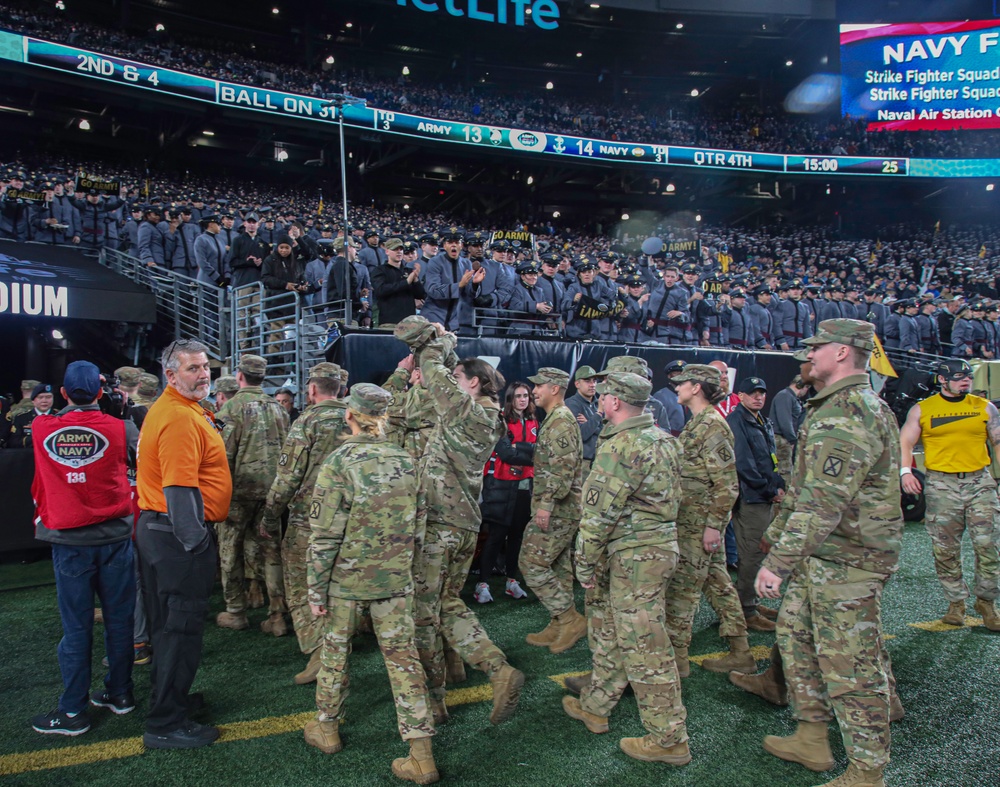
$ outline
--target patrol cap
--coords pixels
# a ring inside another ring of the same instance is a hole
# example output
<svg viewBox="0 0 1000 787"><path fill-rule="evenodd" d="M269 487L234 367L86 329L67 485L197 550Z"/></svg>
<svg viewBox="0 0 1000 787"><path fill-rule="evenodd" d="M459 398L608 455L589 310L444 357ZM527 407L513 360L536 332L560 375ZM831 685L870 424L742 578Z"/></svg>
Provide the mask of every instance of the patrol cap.
<svg viewBox="0 0 1000 787"><path fill-rule="evenodd" d="M350 410L360 414L375 416L385 415L392 400L392 395L382 387L369 383L360 383L352 387L347 403Z"/></svg>
<svg viewBox="0 0 1000 787"><path fill-rule="evenodd" d="M347 369L341 368L340 373L340 378L342 385L347 385L349 378L349 372Z"/></svg>
<svg viewBox="0 0 1000 787"><path fill-rule="evenodd" d="M686 364L683 360L675 360L666 364L663 371L668 375L681 371L685 368Z"/></svg>
<svg viewBox="0 0 1000 787"><path fill-rule="evenodd" d="M721 383L722 379L720 370L709 365L701 364L686 364L678 375L672 378L675 384L687 381L698 383L706 383L721 387Z"/></svg>
<svg viewBox="0 0 1000 787"><path fill-rule="evenodd" d="M751 376L741 381L737 388L737 393L750 394L759 391L767 392L767 387L766 383L762 378Z"/></svg>
<svg viewBox="0 0 1000 787"><path fill-rule="evenodd" d="M538 266L532 261L525 261L517 265L515 270L519 275L528 274L537 274L540 272Z"/></svg>
<svg viewBox="0 0 1000 787"><path fill-rule="evenodd" d="M265 375L267 368L267 361L259 355L247 354L241 357L238 366L238 370L242 372L258 376Z"/></svg>
<svg viewBox="0 0 1000 787"><path fill-rule="evenodd" d="M386 240L383 245L385 249L390 250L396 250L404 248L404 242L399 238L394 237Z"/></svg>
<svg viewBox="0 0 1000 787"><path fill-rule="evenodd" d="M33 402L36 396L40 396L44 393L52 393L52 386L47 383L40 383L31 389L31 398ZM98 379L97 388L101 387L100 379ZM86 363L86 361L79 361L76 363ZM98 372L98 378L100 377L100 372ZM97 393L95 390L94 394L96 397ZM98 367L94 366L95 370ZM67 388L68 392L71 389ZM69 371L67 368L67 374Z"/></svg>
<svg viewBox="0 0 1000 787"><path fill-rule="evenodd" d="M873 349L874 326L870 323L858 320L842 318L821 321L815 335L803 340L804 344L811 346L821 345L834 342L856 347L869 352Z"/></svg>
<svg viewBox="0 0 1000 787"><path fill-rule="evenodd" d="M569 381L569 374L563 370L553 367L541 367L534 376L529 376L528 380L535 384L548 384L555 385L561 388L567 388Z"/></svg>
<svg viewBox="0 0 1000 787"><path fill-rule="evenodd" d="M973 371L971 366L967 361L960 359L949 359L939 364L935 372L946 379L956 381L973 376Z"/></svg>
<svg viewBox="0 0 1000 787"><path fill-rule="evenodd" d="M803 362L807 362L808 360L809 348L804 348L806 349L801 349L794 353L792 357L796 360Z"/></svg>
<svg viewBox="0 0 1000 787"><path fill-rule="evenodd" d="M32 390L36 386L40 384L40 381L31 379L21 381L20 387L22 391Z"/></svg>
<svg viewBox="0 0 1000 787"><path fill-rule="evenodd" d="M606 394L614 396L634 406L642 407L648 402L652 387L650 381L643 377L633 373L621 371L615 371L608 374L606 378L597 385L597 392L602 395Z"/></svg>
<svg viewBox="0 0 1000 787"><path fill-rule="evenodd" d="M436 337L436 329L425 317L418 315L411 315L398 322L394 329L394 335L415 350L423 346Z"/></svg>
<svg viewBox="0 0 1000 787"><path fill-rule="evenodd" d="M340 379L341 367L337 364L330 362L320 362L310 368L308 378L313 379L325 378L330 379Z"/></svg>
<svg viewBox="0 0 1000 787"><path fill-rule="evenodd" d="M334 249L338 251L343 250L344 246L344 240L343 236L334 239L332 245ZM348 245L354 248L359 248L358 242L352 237L350 237Z"/></svg>
<svg viewBox="0 0 1000 787"><path fill-rule="evenodd" d="M145 371L140 377L140 381L137 389L136 396L146 399L154 399L158 396L160 389L160 379L155 375Z"/></svg>
<svg viewBox="0 0 1000 787"><path fill-rule="evenodd" d="M239 389L239 385L235 377L231 376L221 376L216 380L215 387L216 392L221 392L228 395L236 393ZM154 394L155 392L156 385L154 386Z"/></svg>
<svg viewBox="0 0 1000 787"><path fill-rule="evenodd" d="M118 377L121 384L128 388L133 388L138 386L143 370L137 367L123 366L115 370L114 374Z"/></svg>
<svg viewBox="0 0 1000 787"><path fill-rule="evenodd" d="M64 374L63 387L70 398L88 398L92 400L96 397L101 388L100 373L98 367L91 362L82 360L70 363L67 367ZM39 395L45 393L52 393L51 385L39 384L32 391L31 397L33 401Z"/></svg>
<svg viewBox="0 0 1000 787"><path fill-rule="evenodd" d="M599 376L596 370L591 366L586 365L578 367L573 377L574 381L592 379Z"/></svg>
<svg viewBox="0 0 1000 787"><path fill-rule="evenodd" d="M646 362L643 358L636 356L623 356L614 357L608 360L606 364L606 368L598 373L601 376L605 376L613 372L627 372L640 375L647 379L651 376L650 371Z"/></svg>

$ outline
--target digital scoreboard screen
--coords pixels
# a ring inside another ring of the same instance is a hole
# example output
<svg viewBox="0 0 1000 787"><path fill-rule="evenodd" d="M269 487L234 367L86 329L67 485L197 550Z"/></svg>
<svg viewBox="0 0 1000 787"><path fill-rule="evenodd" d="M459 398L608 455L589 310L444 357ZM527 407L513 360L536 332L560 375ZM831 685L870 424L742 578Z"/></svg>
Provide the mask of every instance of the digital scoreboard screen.
<svg viewBox="0 0 1000 787"><path fill-rule="evenodd" d="M864 25L841 25L842 114L866 120L869 130L934 130L1000 128L1000 20Z"/></svg>

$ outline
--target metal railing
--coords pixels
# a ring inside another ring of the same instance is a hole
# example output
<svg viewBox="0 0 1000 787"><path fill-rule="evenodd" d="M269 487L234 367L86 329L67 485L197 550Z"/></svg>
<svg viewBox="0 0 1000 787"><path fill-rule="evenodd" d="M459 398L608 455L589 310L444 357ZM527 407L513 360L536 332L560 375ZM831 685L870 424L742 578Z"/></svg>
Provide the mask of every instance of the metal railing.
<svg viewBox="0 0 1000 787"><path fill-rule="evenodd" d="M241 354L256 354L266 359L268 366L265 389L287 387L297 392L304 391L309 369L324 359L327 345L339 335L339 325L345 321L347 305L344 301L318 302L319 294L307 295L269 290L260 282L230 289L230 335L233 339L232 364L235 369Z"/></svg>
<svg viewBox="0 0 1000 787"><path fill-rule="evenodd" d="M170 327L174 339L197 339L209 346L209 357L223 362L230 356L230 321L228 317L227 291L216 286L158 266L148 266L138 259L116 250L106 248L101 251L99 260L103 265L150 290L155 296L159 325Z"/></svg>
<svg viewBox="0 0 1000 787"><path fill-rule="evenodd" d="M472 327L477 337L515 336L524 338L531 337L560 337L562 333L560 326L561 315L554 313L550 316L513 311L508 309L475 307L473 311Z"/></svg>

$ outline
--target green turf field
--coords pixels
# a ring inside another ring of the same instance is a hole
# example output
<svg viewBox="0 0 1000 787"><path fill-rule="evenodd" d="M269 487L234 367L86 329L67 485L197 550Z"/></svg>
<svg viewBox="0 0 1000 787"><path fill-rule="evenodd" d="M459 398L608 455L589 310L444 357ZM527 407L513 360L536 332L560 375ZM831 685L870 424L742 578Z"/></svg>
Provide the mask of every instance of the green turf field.
<svg viewBox="0 0 1000 787"><path fill-rule="evenodd" d="M61 633L53 586L39 586L51 572L35 566L0 565L0 628L3 632L0 667L3 707L0 717L0 782L6 785L269 785L397 785L388 764L407 750L397 736L386 674L372 636L356 639L342 753L326 756L302 742L301 728L312 708L313 688L295 686L290 679L305 663L292 636L276 640L257 631L232 632L208 624L202 667L194 689L203 691L210 706L204 718L224 727L224 739L205 749L182 752L144 751L140 743L149 668L136 667L137 711L120 718L103 709L91 709L92 730L79 738L39 735L29 728L30 716L53 708L61 688L55 651ZM451 720L433 740L442 780L470 785L674 785L791 787L824 783L847 766L838 737L834 744L838 770L818 775L765 754L759 743L765 734L788 734L795 727L787 709L776 709L730 685L725 678L692 665L692 676L683 683L693 762L682 769L633 761L618 750L618 738L643 734L633 697L627 696L613 715L610 734L594 735L563 714L560 703L564 691L548 677L590 668L585 641L559 657L524 644L523 636L547 622L543 608L533 598L516 603L503 595L502 579L494 578L494 604L475 607L492 637L528 677L517 715L499 728L490 725L485 677L476 673L452 696ZM968 787L1000 785L1000 637L981 626L935 631L909 625L935 622L946 609L933 572L929 540L920 524L907 526L901 569L885 593L884 618L906 718L893 726L893 760L887 772L888 785ZM696 621L692 655L721 651L712 612L704 605ZM99 638L95 653L95 689L101 685ZM774 635L754 634L750 643L769 647ZM265 617L260 609L252 614L255 624ZM217 593L212 614L222 607Z"/></svg>

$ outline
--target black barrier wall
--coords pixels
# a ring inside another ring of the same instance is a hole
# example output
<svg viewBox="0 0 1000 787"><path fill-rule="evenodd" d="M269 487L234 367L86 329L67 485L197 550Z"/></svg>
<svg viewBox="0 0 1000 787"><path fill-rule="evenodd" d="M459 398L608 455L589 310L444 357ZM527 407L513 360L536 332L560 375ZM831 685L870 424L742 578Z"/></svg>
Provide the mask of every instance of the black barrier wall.
<svg viewBox="0 0 1000 787"><path fill-rule="evenodd" d="M4 502L4 515L0 520L0 552L11 552L38 548L46 546L34 538L34 506L31 495L31 486L34 474L34 462L32 449L2 449L0 453L0 497Z"/></svg>
<svg viewBox="0 0 1000 787"><path fill-rule="evenodd" d="M678 359L688 363L706 363L720 359L735 370L735 383L749 376L758 376L768 384L768 413L772 396L788 385L801 365L788 354L769 352L746 352L712 348L686 348L657 345L631 345L570 341L553 339L459 338L457 350L458 357L481 357L488 360L498 359L497 367L507 381L525 380L543 366L558 367L573 374L580 365L589 365L600 371L611 357L623 355L641 356L654 372L653 389L658 390L666 385L665 364ZM383 383L409 351L405 344L390 334L360 332L345 334L327 349L327 359L349 370L351 384L362 382Z"/></svg>

